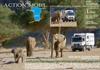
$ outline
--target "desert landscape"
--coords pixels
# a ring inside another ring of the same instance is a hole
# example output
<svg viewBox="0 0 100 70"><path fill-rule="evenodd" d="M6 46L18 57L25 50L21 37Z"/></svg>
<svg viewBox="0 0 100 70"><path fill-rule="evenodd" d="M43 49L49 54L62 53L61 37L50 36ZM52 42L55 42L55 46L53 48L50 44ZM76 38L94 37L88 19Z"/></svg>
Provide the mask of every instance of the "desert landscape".
<svg viewBox="0 0 100 70"><path fill-rule="evenodd" d="M26 57L26 52L25 48L23 48L24 52L24 58L25 58L23 63L21 63L21 62L17 64L18 63L14 63L14 58L12 52L11 54L11 49L0 49L0 70L100 70L100 56L99 51L100 53L100 48L93 49L90 51L81 52L77 51L78 52L73 52L69 49L65 49L64 51L64 55L61 59L61 57L55 58L55 53L52 59L50 56L50 51L49 49L45 50L42 48L35 48L33 52L33 56L29 57Z"/></svg>

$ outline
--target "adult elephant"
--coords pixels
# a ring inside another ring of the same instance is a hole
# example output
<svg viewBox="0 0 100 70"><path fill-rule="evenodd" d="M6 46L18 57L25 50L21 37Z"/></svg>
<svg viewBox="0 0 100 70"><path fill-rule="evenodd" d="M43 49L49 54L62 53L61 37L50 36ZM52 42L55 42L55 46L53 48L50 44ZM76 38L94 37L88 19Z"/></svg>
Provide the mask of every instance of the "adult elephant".
<svg viewBox="0 0 100 70"><path fill-rule="evenodd" d="M36 47L36 39L33 37L28 37L26 44L27 56L32 56L32 52L35 47Z"/></svg>
<svg viewBox="0 0 100 70"><path fill-rule="evenodd" d="M59 57L59 50L61 54L60 57L63 57L63 50L66 45L66 37L64 35L60 34L54 34L53 37L53 46L51 48L51 57L53 57L53 50L55 50L56 57Z"/></svg>
<svg viewBox="0 0 100 70"><path fill-rule="evenodd" d="M60 20L60 13L59 12L55 12L51 18L51 21L54 25L57 21L58 24Z"/></svg>

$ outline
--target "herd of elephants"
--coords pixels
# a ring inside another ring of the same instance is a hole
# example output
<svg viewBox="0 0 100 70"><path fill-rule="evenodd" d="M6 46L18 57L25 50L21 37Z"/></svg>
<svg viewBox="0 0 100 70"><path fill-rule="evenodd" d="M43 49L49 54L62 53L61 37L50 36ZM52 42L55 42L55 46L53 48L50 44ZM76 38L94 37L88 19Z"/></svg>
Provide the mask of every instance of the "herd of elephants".
<svg viewBox="0 0 100 70"><path fill-rule="evenodd" d="M53 50L55 50L55 54L57 54L55 56L56 58L59 57L59 50L61 54L60 57L63 57L63 48L65 47L66 43L66 37L64 35L60 34L54 34L53 39L53 44L51 48L51 57L53 57ZM26 42L26 54L28 57L32 56L32 52L33 50L36 46L36 39L33 37L28 37L27 41ZM15 63L18 63L21 58L22 62L23 62L24 59L23 50L24 49L18 48L14 48L14 50L13 48L11 52L13 53L15 61Z"/></svg>

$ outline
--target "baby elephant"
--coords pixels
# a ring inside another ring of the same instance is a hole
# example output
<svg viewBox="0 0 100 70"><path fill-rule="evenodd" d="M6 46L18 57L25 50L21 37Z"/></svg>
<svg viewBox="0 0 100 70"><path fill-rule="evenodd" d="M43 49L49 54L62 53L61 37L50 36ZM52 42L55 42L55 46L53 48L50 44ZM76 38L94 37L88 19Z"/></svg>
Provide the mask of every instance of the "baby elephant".
<svg viewBox="0 0 100 70"><path fill-rule="evenodd" d="M15 63L19 63L19 62L21 58L22 63L24 58L23 51L21 48L14 48L14 50L13 48L11 52L13 53L15 61Z"/></svg>

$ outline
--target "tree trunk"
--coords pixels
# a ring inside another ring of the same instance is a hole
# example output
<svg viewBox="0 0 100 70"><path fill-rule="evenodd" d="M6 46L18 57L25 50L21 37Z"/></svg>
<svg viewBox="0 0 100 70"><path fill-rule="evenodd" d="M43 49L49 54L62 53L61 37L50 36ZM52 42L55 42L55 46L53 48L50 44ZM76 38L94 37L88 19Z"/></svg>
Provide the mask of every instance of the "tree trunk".
<svg viewBox="0 0 100 70"><path fill-rule="evenodd" d="M45 49L50 48L49 36L50 33L49 32L45 32L47 33L43 34L44 42Z"/></svg>

